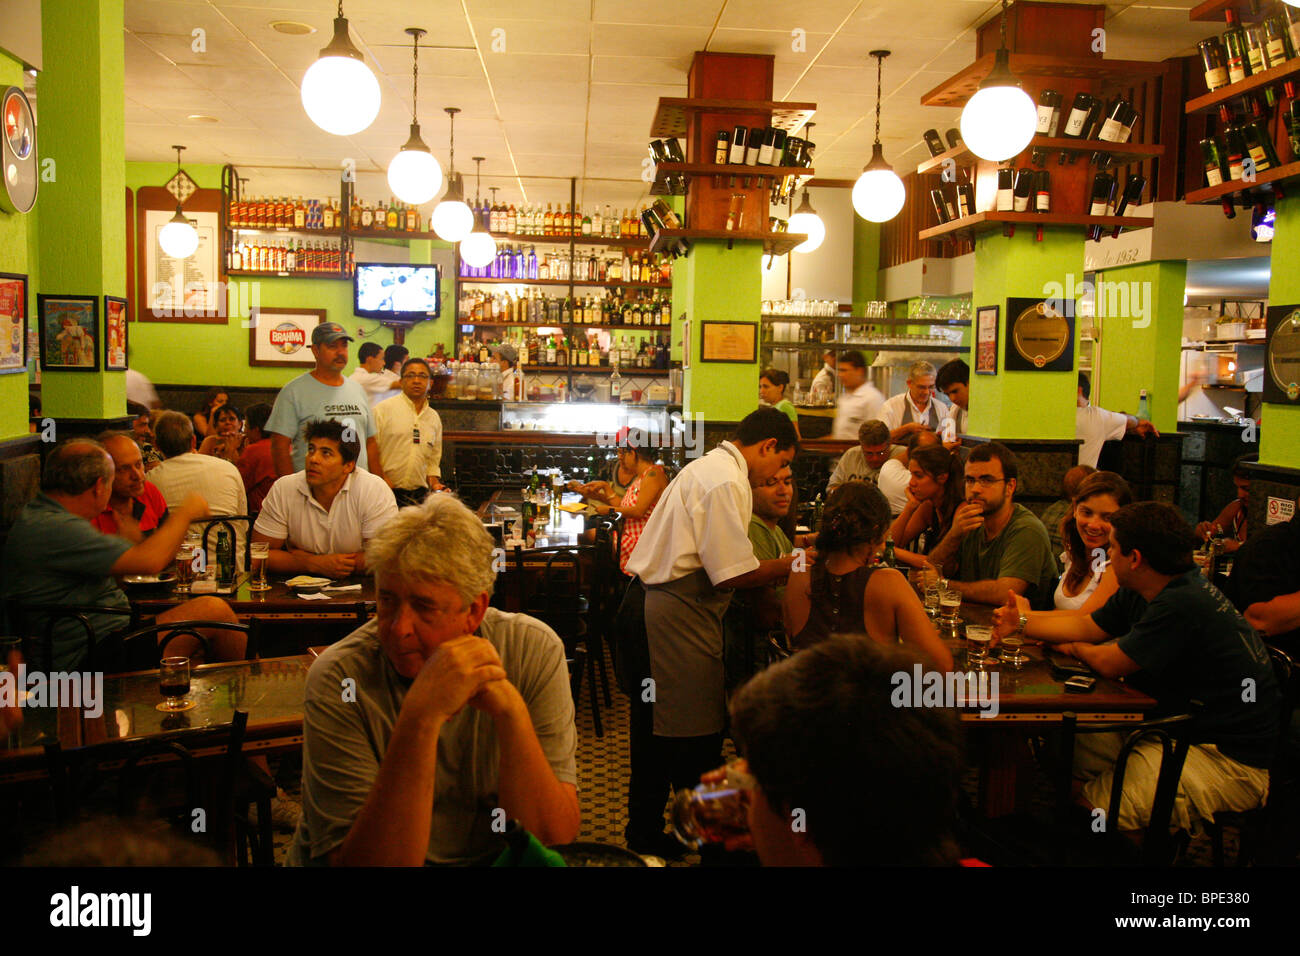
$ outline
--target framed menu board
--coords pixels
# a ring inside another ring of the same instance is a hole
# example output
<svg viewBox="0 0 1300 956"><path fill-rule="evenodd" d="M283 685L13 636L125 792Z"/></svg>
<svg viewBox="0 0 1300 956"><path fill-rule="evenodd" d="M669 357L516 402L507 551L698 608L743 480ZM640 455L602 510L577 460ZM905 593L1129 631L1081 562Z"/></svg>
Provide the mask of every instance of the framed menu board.
<svg viewBox="0 0 1300 956"><path fill-rule="evenodd" d="M974 373L994 375L998 372L998 324L1000 307L995 305L976 308L976 348Z"/></svg>
<svg viewBox="0 0 1300 956"><path fill-rule="evenodd" d="M1004 364L1007 371L1072 371L1073 365L1075 304L1072 299L1045 300L1034 298L1007 298L1006 303L1007 331Z"/></svg>
<svg viewBox="0 0 1300 956"><path fill-rule="evenodd" d="M186 198L181 211L198 232L199 242L194 254L183 260L174 259L164 252L158 238L160 231L176 214L176 197L164 187L141 187L136 193L135 251L136 265L136 321L151 322L226 324L225 265L220 228L222 193L217 189L197 189Z"/></svg>
<svg viewBox="0 0 1300 956"><path fill-rule="evenodd" d="M0 374L26 371L28 353L27 304L27 275L0 273Z"/></svg>
<svg viewBox="0 0 1300 956"><path fill-rule="evenodd" d="M701 343L699 360L703 362L724 363L753 363L757 361L757 338L758 324L749 322L701 321Z"/></svg>
<svg viewBox="0 0 1300 956"><path fill-rule="evenodd" d="M1267 341L1265 355L1262 397L1265 402L1289 404L1300 404L1300 304L1269 306L1266 319Z"/></svg>

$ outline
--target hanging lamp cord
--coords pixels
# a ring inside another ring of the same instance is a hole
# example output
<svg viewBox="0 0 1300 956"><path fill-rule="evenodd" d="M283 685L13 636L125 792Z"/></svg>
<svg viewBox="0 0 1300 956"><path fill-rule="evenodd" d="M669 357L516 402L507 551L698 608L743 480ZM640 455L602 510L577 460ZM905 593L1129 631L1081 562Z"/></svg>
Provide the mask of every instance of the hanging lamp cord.
<svg viewBox="0 0 1300 956"><path fill-rule="evenodd" d="M1000 40L1001 46L1004 50L1006 47L1006 26L1007 0L1001 0Z"/></svg>
<svg viewBox="0 0 1300 956"><path fill-rule="evenodd" d="M882 78L883 56L877 54L877 65L878 69L877 84L877 98L875 110L875 134L874 145L878 145L880 141L881 90L882 82Z"/></svg>
<svg viewBox="0 0 1300 956"><path fill-rule="evenodd" d="M419 35L414 33L413 38L413 107L412 122L416 124L418 115L418 49Z"/></svg>
<svg viewBox="0 0 1300 956"><path fill-rule="evenodd" d="M344 16L343 4L342 0L339 0L337 14L337 18L343 18Z"/></svg>

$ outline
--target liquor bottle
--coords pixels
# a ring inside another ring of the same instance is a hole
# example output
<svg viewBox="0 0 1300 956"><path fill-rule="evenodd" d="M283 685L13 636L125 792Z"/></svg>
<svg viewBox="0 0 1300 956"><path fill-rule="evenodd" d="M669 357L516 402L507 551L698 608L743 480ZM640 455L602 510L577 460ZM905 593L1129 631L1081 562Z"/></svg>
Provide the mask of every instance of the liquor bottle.
<svg viewBox="0 0 1300 956"><path fill-rule="evenodd" d="M1282 114L1290 145L1292 162L1300 161L1300 102L1296 97L1296 89L1294 81L1289 80L1284 83L1284 91L1288 99L1286 111Z"/></svg>
<svg viewBox="0 0 1300 956"><path fill-rule="evenodd" d="M1033 169L1025 167L1017 170L1014 183L1013 211L1020 212L1030 211L1033 200L1035 174Z"/></svg>
<svg viewBox="0 0 1300 956"><path fill-rule="evenodd" d="M548 202L544 215L543 224L543 236L552 236L554 233L554 214L550 203Z"/></svg>
<svg viewBox="0 0 1300 956"><path fill-rule="evenodd" d="M1205 80L1207 89L1212 92L1229 84L1229 76L1226 52L1222 43L1218 37L1211 37L1199 42L1198 47L1201 56Z"/></svg>
<svg viewBox="0 0 1300 956"><path fill-rule="evenodd" d="M1238 21L1236 13L1230 6L1224 10L1228 28L1223 35L1223 46L1225 50L1228 73L1230 83L1240 82L1250 75L1250 67L1245 34Z"/></svg>
<svg viewBox="0 0 1300 956"><path fill-rule="evenodd" d="M406 209L406 215L405 230L408 232L415 232L419 231L419 213L416 207L411 206Z"/></svg>
<svg viewBox="0 0 1300 956"><path fill-rule="evenodd" d="M604 225L604 236L612 238L616 238L618 234L617 228L618 224L610 205L606 203L604 209L603 221Z"/></svg>
<svg viewBox="0 0 1300 956"><path fill-rule="evenodd" d="M332 200L322 208L322 228L326 230L332 230L336 228L337 222L337 210Z"/></svg>
<svg viewBox="0 0 1300 956"><path fill-rule="evenodd" d="M509 206L504 208L503 223L504 231L511 235L516 235L518 232L518 211L512 202Z"/></svg>
<svg viewBox="0 0 1300 956"><path fill-rule="evenodd" d="M581 221L581 234L584 236L592 236L593 225L591 216L587 214L584 214Z"/></svg>
<svg viewBox="0 0 1300 956"><path fill-rule="evenodd" d="M1243 135L1247 151L1253 162L1256 173L1277 168L1280 164L1266 125L1257 119L1243 124L1239 128Z"/></svg>
<svg viewBox="0 0 1300 956"><path fill-rule="evenodd" d="M997 189L995 207L996 211L1014 211L1014 171L1008 168L998 170L997 177Z"/></svg>
<svg viewBox="0 0 1300 956"><path fill-rule="evenodd" d="M1150 413L1149 406L1148 394L1146 389L1140 389L1140 393L1137 416L1141 421L1149 420Z"/></svg>
<svg viewBox="0 0 1300 956"><path fill-rule="evenodd" d="M379 230L388 231L389 225L391 208L384 205L381 199L376 205L374 217L374 229Z"/></svg>
<svg viewBox="0 0 1300 956"><path fill-rule="evenodd" d="M725 130L719 130L716 137L714 164L721 165L726 164L728 160L730 148L730 133Z"/></svg>
<svg viewBox="0 0 1300 956"><path fill-rule="evenodd" d="M1044 169L1037 172L1035 190L1034 213L1050 213L1051 209L1050 195L1051 191L1051 179L1049 170Z"/></svg>
<svg viewBox="0 0 1300 956"><path fill-rule="evenodd" d="M933 158L943 154L947 149L943 140L936 129L927 129L923 134L924 141Z"/></svg>
<svg viewBox="0 0 1300 956"><path fill-rule="evenodd" d="M1213 136L1200 140L1200 147L1207 186L1220 186L1229 176L1226 159L1225 147Z"/></svg>
<svg viewBox="0 0 1300 956"><path fill-rule="evenodd" d="M300 196L295 199L293 210L293 227L297 229L303 229L306 225L306 210Z"/></svg>

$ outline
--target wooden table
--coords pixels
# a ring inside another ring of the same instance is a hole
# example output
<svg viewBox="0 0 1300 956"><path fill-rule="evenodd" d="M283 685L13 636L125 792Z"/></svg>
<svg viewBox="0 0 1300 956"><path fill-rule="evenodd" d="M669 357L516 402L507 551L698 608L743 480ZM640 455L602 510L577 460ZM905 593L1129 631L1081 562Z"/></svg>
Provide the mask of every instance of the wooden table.
<svg viewBox="0 0 1300 956"><path fill-rule="evenodd" d="M303 709L307 673L314 657L305 655L243 662L200 665L192 668L189 699L197 706L179 713L162 713L155 708L162 700L157 669L104 677L102 713L92 719L80 708L23 708L24 724L0 740L0 785L47 777L42 740L54 736L68 749L114 740L154 738L184 740L187 730L230 723L237 708L249 712L244 752L277 753L301 748ZM221 747L194 750L195 756L207 756L222 751Z"/></svg>
<svg viewBox="0 0 1300 956"><path fill-rule="evenodd" d="M337 591L325 590L326 600L304 600L284 583L285 577L269 575L270 591L257 592L250 590L250 575L242 572L236 579L236 587L232 593L213 594L227 601L241 621L256 617L265 620L324 620L364 622L374 614L376 598L374 578L368 575L335 580L336 585L361 585L360 590ZM172 592L128 592L131 603L143 623L147 623L159 614L201 594Z"/></svg>
<svg viewBox="0 0 1300 956"><path fill-rule="evenodd" d="M536 547L572 546L582 543L581 538L586 527L583 513L571 513L552 506L550 519L545 526L545 536L539 535L535 543ZM517 490L498 490L479 508L477 514L485 523L500 522L507 525L521 517L522 493ZM563 492L562 503L572 504L584 501L582 495L572 492Z"/></svg>
<svg viewBox="0 0 1300 956"><path fill-rule="evenodd" d="M974 703L961 709L960 718L967 730L976 731L971 740L980 750L979 808L989 818L1011 814L1028 801L1025 789L1027 775L1019 772L1031 765L1028 737L1048 728L1043 725L1059 724L1066 710L1075 714L1080 722L1138 722L1158 704L1155 699L1120 681L1098 677L1093 691L1082 694L1065 691L1063 682L1054 677L1044 655L1045 646L1025 646L1024 652L1031 660L1018 668L993 662L988 668L990 679L997 673L997 716L983 717ZM960 612L962 624L992 624L994 607L964 602ZM939 626L959 669L966 666L966 641Z"/></svg>

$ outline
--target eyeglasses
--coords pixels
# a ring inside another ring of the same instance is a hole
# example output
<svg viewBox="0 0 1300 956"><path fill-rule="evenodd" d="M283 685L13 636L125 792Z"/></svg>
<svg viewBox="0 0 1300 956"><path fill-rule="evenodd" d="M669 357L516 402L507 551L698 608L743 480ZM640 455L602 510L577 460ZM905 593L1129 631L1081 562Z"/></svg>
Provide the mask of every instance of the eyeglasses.
<svg viewBox="0 0 1300 956"><path fill-rule="evenodd" d="M976 485L987 488L992 486L997 483L1008 480L1004 478L996 478L989 476L980 476L976 477L966 476L963 480L966 487L971 487Z"/></svg>
<svg viewBox="0 0 1300 956"><path fill-rule="evenodd" d="M401 376L402 380L424 380L426 381L431 380L429 374L409 373Z"/></svg>

